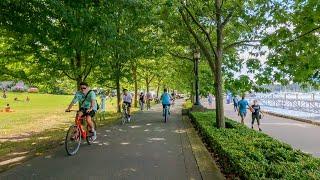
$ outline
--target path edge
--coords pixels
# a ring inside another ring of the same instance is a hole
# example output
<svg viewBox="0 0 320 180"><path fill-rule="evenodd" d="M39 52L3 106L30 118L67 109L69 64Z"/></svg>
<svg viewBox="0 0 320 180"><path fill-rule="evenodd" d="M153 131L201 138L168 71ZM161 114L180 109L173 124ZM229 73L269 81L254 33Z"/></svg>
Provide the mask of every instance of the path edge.
<svg viewBox="0 0 320 180"><path fill-rule="evenodd" d="M189 120L188 116L183 115L182 117L182 121L184 125L192 150L192 152L196 160L197 165L203 180L224 180L225 178L209 152L198 135L193 126Z"/></svg>

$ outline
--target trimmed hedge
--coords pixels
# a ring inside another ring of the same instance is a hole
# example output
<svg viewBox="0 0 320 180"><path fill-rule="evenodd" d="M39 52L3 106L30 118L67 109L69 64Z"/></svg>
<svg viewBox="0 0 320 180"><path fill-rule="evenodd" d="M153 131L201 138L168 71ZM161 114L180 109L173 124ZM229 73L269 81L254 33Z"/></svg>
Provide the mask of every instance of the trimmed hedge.
<svg viewBox="0 0 320 180"><path fill-rule="evenodd" d="M272 138L267 135L248 128L245 126L232 120L226 118L226 129L220 129L216 128L216 124L213 119L215 119L215 112L210 111L208 112L192 112L190 115L194 124L207 143L219 157L225 172L228 173L237 174L242 179L314 179L320 179L320 159L313 157L298 150L295 150L290 146Z"/></svg>

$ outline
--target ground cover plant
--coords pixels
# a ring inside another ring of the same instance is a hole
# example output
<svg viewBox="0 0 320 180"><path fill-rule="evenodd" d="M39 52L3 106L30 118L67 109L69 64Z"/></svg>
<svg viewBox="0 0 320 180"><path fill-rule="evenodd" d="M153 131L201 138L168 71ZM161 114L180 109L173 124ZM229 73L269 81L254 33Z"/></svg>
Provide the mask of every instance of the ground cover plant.
<svg viewBox="0 0 320 180"><path fill-rule="evenodd" d="M313 157L298 150L294 150L291 146L274 139L265 134L249 129L245 126L226 118L226 129L218 129L214 120L216 112L210 111L208 112L192 112L190 116L195 126L206 142L218 156L225 172L230 174L234 173L241 178L246 179L320 179L320 159Z"/></svg>

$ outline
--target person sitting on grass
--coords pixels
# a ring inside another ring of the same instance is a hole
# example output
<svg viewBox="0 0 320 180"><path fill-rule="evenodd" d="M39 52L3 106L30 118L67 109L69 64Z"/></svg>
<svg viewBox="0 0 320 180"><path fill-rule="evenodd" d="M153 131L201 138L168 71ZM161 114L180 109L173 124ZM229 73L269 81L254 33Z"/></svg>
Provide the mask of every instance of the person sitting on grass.
<svg viewBox="0 0 320 180"><path fill-rule="evenodd" d="M3 108L5 109L0 111L1 112L13 112L13 111L8 103L5 108Z"/></svg>

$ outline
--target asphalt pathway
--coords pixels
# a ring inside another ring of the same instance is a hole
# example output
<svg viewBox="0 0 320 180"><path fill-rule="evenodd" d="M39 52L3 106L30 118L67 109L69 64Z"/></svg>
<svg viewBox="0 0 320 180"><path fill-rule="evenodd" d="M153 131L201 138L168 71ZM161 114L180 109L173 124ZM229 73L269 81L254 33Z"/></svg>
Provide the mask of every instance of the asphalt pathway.
<svg viewBox="0 0 320 180"><path fill-rule="evenodd" d="M320 139L319 141L320 133L320 126L310 124L276 116L265 114L262 120L260 126L263 132L285 143L289 144L296 149L299 149L304 152L311 154L316 157L320 157ZM240 118L233 108L233 104L225 104L225 116L236 121L241 122ZM251 114L248 110L247 115L245 120L245 124L251 129ZM204 106L209 107L207 101L203 100L202 103ZM258 128L256 123L256 121L254 127L257 131Z"/></svg>
<svg viewBox="0 0 320 180"><path fill-rule="evenodd" d="M173 180L202 179L199 171L186 134L185 129L181 120L181 106L182 100L171 109L171 116L168 123L163 123L161 114L162 108L160 105L155 106L149 111L139 112L134 115L133 120L130 124L120 125L115 125L98 129L98 137L95 144L89 146L85 143L81 145L80 149L75 156L67 156L63 146L51 154L36 158L5 172L0 175L0 179L87 179L134 179L141 180L146 179Z"/></svg>

